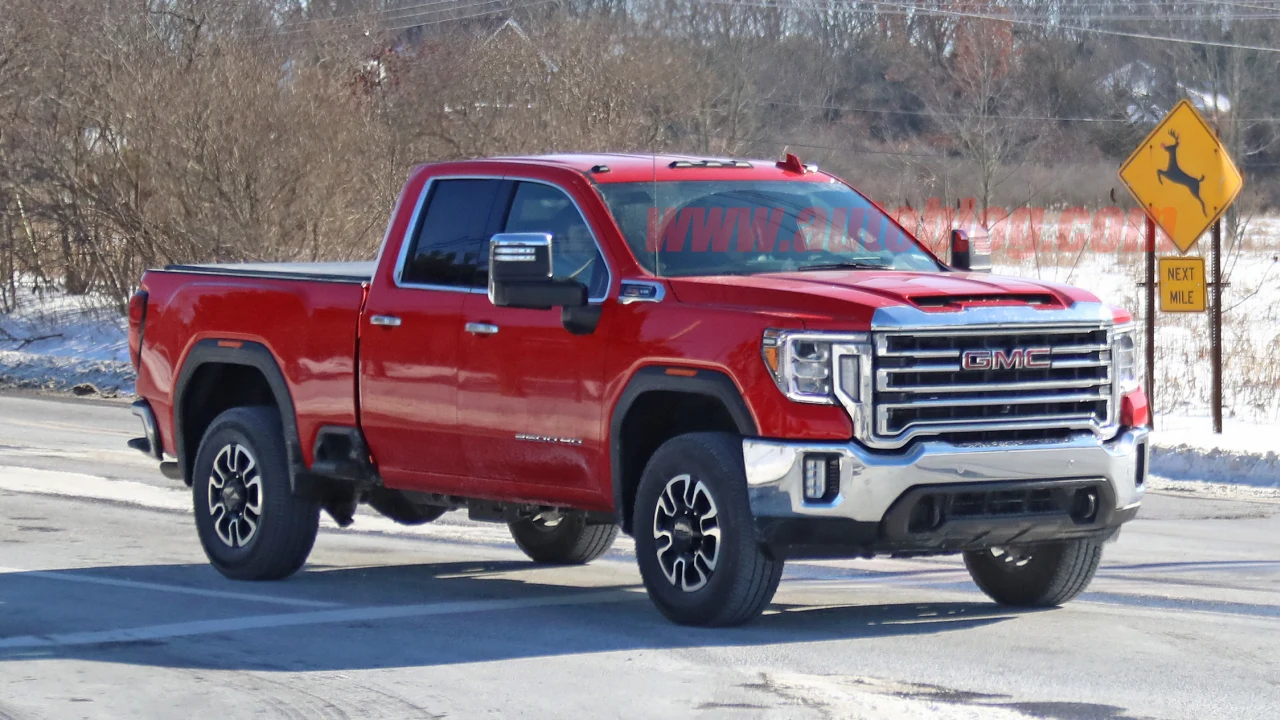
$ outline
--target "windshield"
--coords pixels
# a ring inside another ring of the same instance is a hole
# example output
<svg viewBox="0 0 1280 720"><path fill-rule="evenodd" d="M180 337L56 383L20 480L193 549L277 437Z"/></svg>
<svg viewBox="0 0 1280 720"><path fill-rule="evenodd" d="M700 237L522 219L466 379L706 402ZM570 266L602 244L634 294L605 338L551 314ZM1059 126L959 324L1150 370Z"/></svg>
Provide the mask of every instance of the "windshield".
<svg viewBox="0 0 1280 720"><path fill-rule="evenodd" d="M877 269L937 271L941 266L908 235L869 200L835 180L828 182L786 181L720 181L646 182L605 184L598 187L632 251L647 271L665 277L782 272L830 269Z"/></svg>

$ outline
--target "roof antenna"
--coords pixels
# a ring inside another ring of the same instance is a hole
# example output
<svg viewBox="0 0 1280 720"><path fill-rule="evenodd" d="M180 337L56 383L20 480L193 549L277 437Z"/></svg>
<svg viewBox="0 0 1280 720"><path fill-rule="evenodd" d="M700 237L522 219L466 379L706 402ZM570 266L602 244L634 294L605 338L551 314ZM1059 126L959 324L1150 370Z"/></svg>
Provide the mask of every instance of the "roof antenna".
<svg viewBox="0 0 1280 720"><path fill-rule="evenodd" d="M784 159L775 163L777 167L786 171L802 175L806 173L807 168L799 158L793 153L787 152Z"/></svg>

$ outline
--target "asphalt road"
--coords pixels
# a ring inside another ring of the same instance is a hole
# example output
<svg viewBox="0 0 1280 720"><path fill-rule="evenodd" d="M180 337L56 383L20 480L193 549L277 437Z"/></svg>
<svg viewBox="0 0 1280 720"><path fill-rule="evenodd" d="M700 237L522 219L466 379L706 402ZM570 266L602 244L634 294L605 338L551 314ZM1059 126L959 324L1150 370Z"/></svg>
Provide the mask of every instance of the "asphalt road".
<svg viewBox="0 0 1280 720"><path fill-rule="evenodd" d="M1052 718L1057 720L1280 718L1280 504L1150 495L1141 515L1108 550L1100 576L1081 599L1061 609L1018 613L998 608L974 590L958 559L792 562L771 610L750 627L700 631L670 625L649 605L641 589L628 541L584 568L537 568L526 561L500 528L453 518L409 532L364 514L352 529L325 528L303 573L279 584L232 583L206 566L187 509L189 496L122 444L136 429L125 405L3 395L0 406L0 718L296 717L301 718L536 717Z"/></svg>

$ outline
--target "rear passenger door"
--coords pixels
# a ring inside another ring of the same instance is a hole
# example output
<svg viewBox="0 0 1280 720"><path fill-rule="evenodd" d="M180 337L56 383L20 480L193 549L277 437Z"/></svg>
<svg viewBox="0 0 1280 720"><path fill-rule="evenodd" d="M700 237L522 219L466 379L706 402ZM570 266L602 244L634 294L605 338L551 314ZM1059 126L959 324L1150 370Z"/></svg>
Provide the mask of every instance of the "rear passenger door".
<svg viewBox="0 0 1280 720"><path fill-rule="evenodd" d="M467 485L461 478L470 474L463 456L456 411L463 307L467 297L485 297L488 237L495 231L497 199L509 193L509 184L497 179L432 179L424 189L391 278L377 278L369 293L361 329L361 427L388 486L452 493Z"/></svg>
<svg viewBox="0 0 1280 720"><path fill-rule="evenodd" d="M464 300L458 411L459 424L467 437L462 451L470 471L503 487L515 488L530 500L575 502L607 490L608 479L598 476L607 438L602 436L604 346L609 313L606 307L594 334L573 335L563 327L559 309L537 310L494 307L485 294L473 294ZM500 232L544 232L552 234L553 271L556 277L577 279L587 285L594 305L602 302L610 288L610 272L593 233L573 199L562 188L543 182L516 180L507 199L499 198Z"/></svg>

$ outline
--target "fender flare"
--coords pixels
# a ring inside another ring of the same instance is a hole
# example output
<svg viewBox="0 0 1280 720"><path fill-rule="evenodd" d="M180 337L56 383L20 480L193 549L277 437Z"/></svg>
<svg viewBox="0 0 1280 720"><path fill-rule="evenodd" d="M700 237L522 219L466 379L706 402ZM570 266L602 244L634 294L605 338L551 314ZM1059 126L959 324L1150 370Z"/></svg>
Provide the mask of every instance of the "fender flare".
<svg viewBox="0 0 1280 720"><path fill-rule="evenodd" d="M211 338L198 341L188 354L179 373L174 392L174 424L175 448L180 468L189 476L188 458L199 448L187 448L183 424L183 414L187 386L201 366L212 363L246 366L258 370L265 378L278 406L284 431L287 456L294 478L300 470L305 470L297 426L295 410L288 385L275 357L267 347L257 342L236 340L232 343ZM192 478L186 477L189 485Z"/></svg>
<svg viewBox="0 0 1280 720"><path fill-rule="evenodd" d="M667 374L668 366L649 366L639 370L631 377L614 406L610 419L609 434L610 474L613 491L614 508L619 524L626 528L630 527L630 519L626 518L622 461L622 424L631 408L639 397L650 391L666 391L707 396L716 399L726 408L734 422L740 435L746 437L757 436L759 432L755 419L737 386L727 374L714 370L698 369L693 376Z"/></svg>

